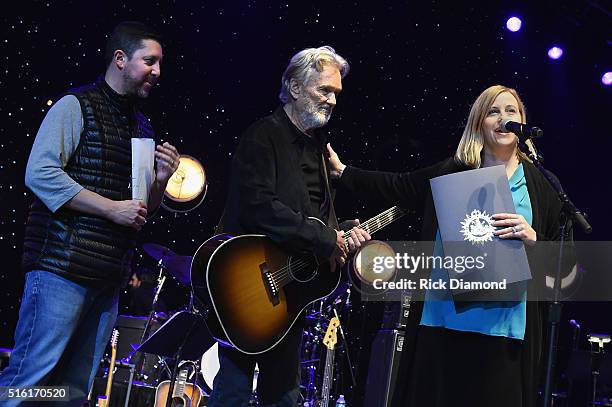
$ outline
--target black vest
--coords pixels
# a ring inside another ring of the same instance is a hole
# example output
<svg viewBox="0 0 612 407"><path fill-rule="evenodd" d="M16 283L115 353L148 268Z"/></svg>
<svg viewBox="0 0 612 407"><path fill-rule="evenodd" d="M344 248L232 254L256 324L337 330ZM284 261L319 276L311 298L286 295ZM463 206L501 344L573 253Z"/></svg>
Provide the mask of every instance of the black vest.
<svg viewBox="0 0 612 407"><path fill-rule="evenodd" d="M22 264L25 271L44 270L59 274L73 281L117 285L121 283L130 266L136 231L132 228L120 226L100 217L85 214L62 207L53 213L36 197L31 206L26 226ZM112 200L131 200L131 137L153 138L153 131L147 119L136 108L131 100L114 92L101 77L96 83L67 91L79 99L83 120L83 129L79 144L64 170L68 175L85 188Z"/></svg>

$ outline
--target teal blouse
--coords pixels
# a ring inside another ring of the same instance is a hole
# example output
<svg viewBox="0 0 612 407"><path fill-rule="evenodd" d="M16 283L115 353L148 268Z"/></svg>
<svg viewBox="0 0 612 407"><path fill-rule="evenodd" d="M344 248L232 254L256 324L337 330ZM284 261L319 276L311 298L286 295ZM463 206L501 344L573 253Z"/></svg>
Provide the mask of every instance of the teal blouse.
<svg viewBox="0 0 612 407"><path fill-rule="evenodd" d="M521 302L484 302L457 313L455 309L450 290L427 290L425 298L424 306L420 324L425 326L440 327L461 331L475 332L487 335L500 336L522 340L525 334L526 318L526 292L523 293ZM512 197L515 207L516 213L522 215L531 226L532 222L532 209L522 164L520 164L509 180ZM432 269L431 279L437 279L448 280L448 273L443 269ZM438 229L433 254L443 256L442 244L439 230Z"/></svg>

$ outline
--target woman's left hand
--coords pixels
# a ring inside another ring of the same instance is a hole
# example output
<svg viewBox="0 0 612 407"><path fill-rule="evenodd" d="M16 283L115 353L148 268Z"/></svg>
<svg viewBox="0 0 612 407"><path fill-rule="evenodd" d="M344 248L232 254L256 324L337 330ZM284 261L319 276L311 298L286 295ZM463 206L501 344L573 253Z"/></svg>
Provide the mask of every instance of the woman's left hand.
<svg viewBox="0 0 612 407"><path fill-rule="evenodd" d="M492 214L493 219L495 219L492 226L503 227L493 233L501 239L520 239L529 245L534 245L537 239L536 233L535 231L522 215L507 213Z"/></svg>

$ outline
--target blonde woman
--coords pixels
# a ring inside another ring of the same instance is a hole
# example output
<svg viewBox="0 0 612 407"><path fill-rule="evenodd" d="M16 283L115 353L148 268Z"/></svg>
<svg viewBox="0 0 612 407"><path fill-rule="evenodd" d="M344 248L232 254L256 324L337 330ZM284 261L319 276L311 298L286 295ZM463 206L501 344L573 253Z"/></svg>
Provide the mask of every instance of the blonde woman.
<svg viewBox="0 0 612 407"><path fill-rule="evenodd" d="M452 298L436 302L428 292L413 302L404 345L400 375L392 404L421 407L454 406L535 407L541 363L543 316L541 303L534 301L471 304L467 310L456 311ZM429 180L438 176L487 166L504 165L517 214L498 213L494 215L497 236L502 239L520 239L529 247L539 240L558 240L560 203L555 193L535 167L518 148L516 135L501 130L502 118L525 123L525 108L516 90L500 85L488 87L476 100L470 111L465 129L454 156L430 167L406 173L389 173L364 170L344 165L328 144L332 174L344 188L382 198L387 204L397 204L421 212L421 241L435 242L432 246L434 253L443 253ZM531 283L525 295L530 301L533 297Z"/></svg>

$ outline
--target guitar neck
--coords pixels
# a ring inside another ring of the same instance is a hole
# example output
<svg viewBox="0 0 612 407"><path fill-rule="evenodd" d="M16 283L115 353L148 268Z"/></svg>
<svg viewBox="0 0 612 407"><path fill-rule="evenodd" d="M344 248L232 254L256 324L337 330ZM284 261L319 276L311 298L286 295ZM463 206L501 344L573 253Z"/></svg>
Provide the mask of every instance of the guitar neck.
<svg viewBox="0 0 612 407"><path fill-rule="evenodd" d="M322 399L320 405L322 407L328 407L329 403L331 383L332 379L333 371L333 365L335 354L335 349L331 349L327 349L323 383L322 394Z"/></svg>
<svg viewBox="0 0 612 407"><path fill-rule="evenodd" d="M394 206L377 215L363 223L359 225L359 229L360 228L371 234L375 233L398 219L405 215L404 210L397 206ZM347 242L350 235L350 231L346 231L344 235L345 242Z"/></svg>
<svg viewBox="0 0 612 407"><path fill-rule="evenodd" d="M182 397L184 394L188 371L186 370L181 370L179 374L176 379L176 381L173 392L173 397Z"/></svg>
<svg viewBox="0 0 612 407"><path fill-rule="evenodd" d="M117 348L113 347L111 353L111 357L108 374L106 389L105 394L107 402L110 398L110 396L112 385L114 370L116 358L116 349Z"/></svg>

